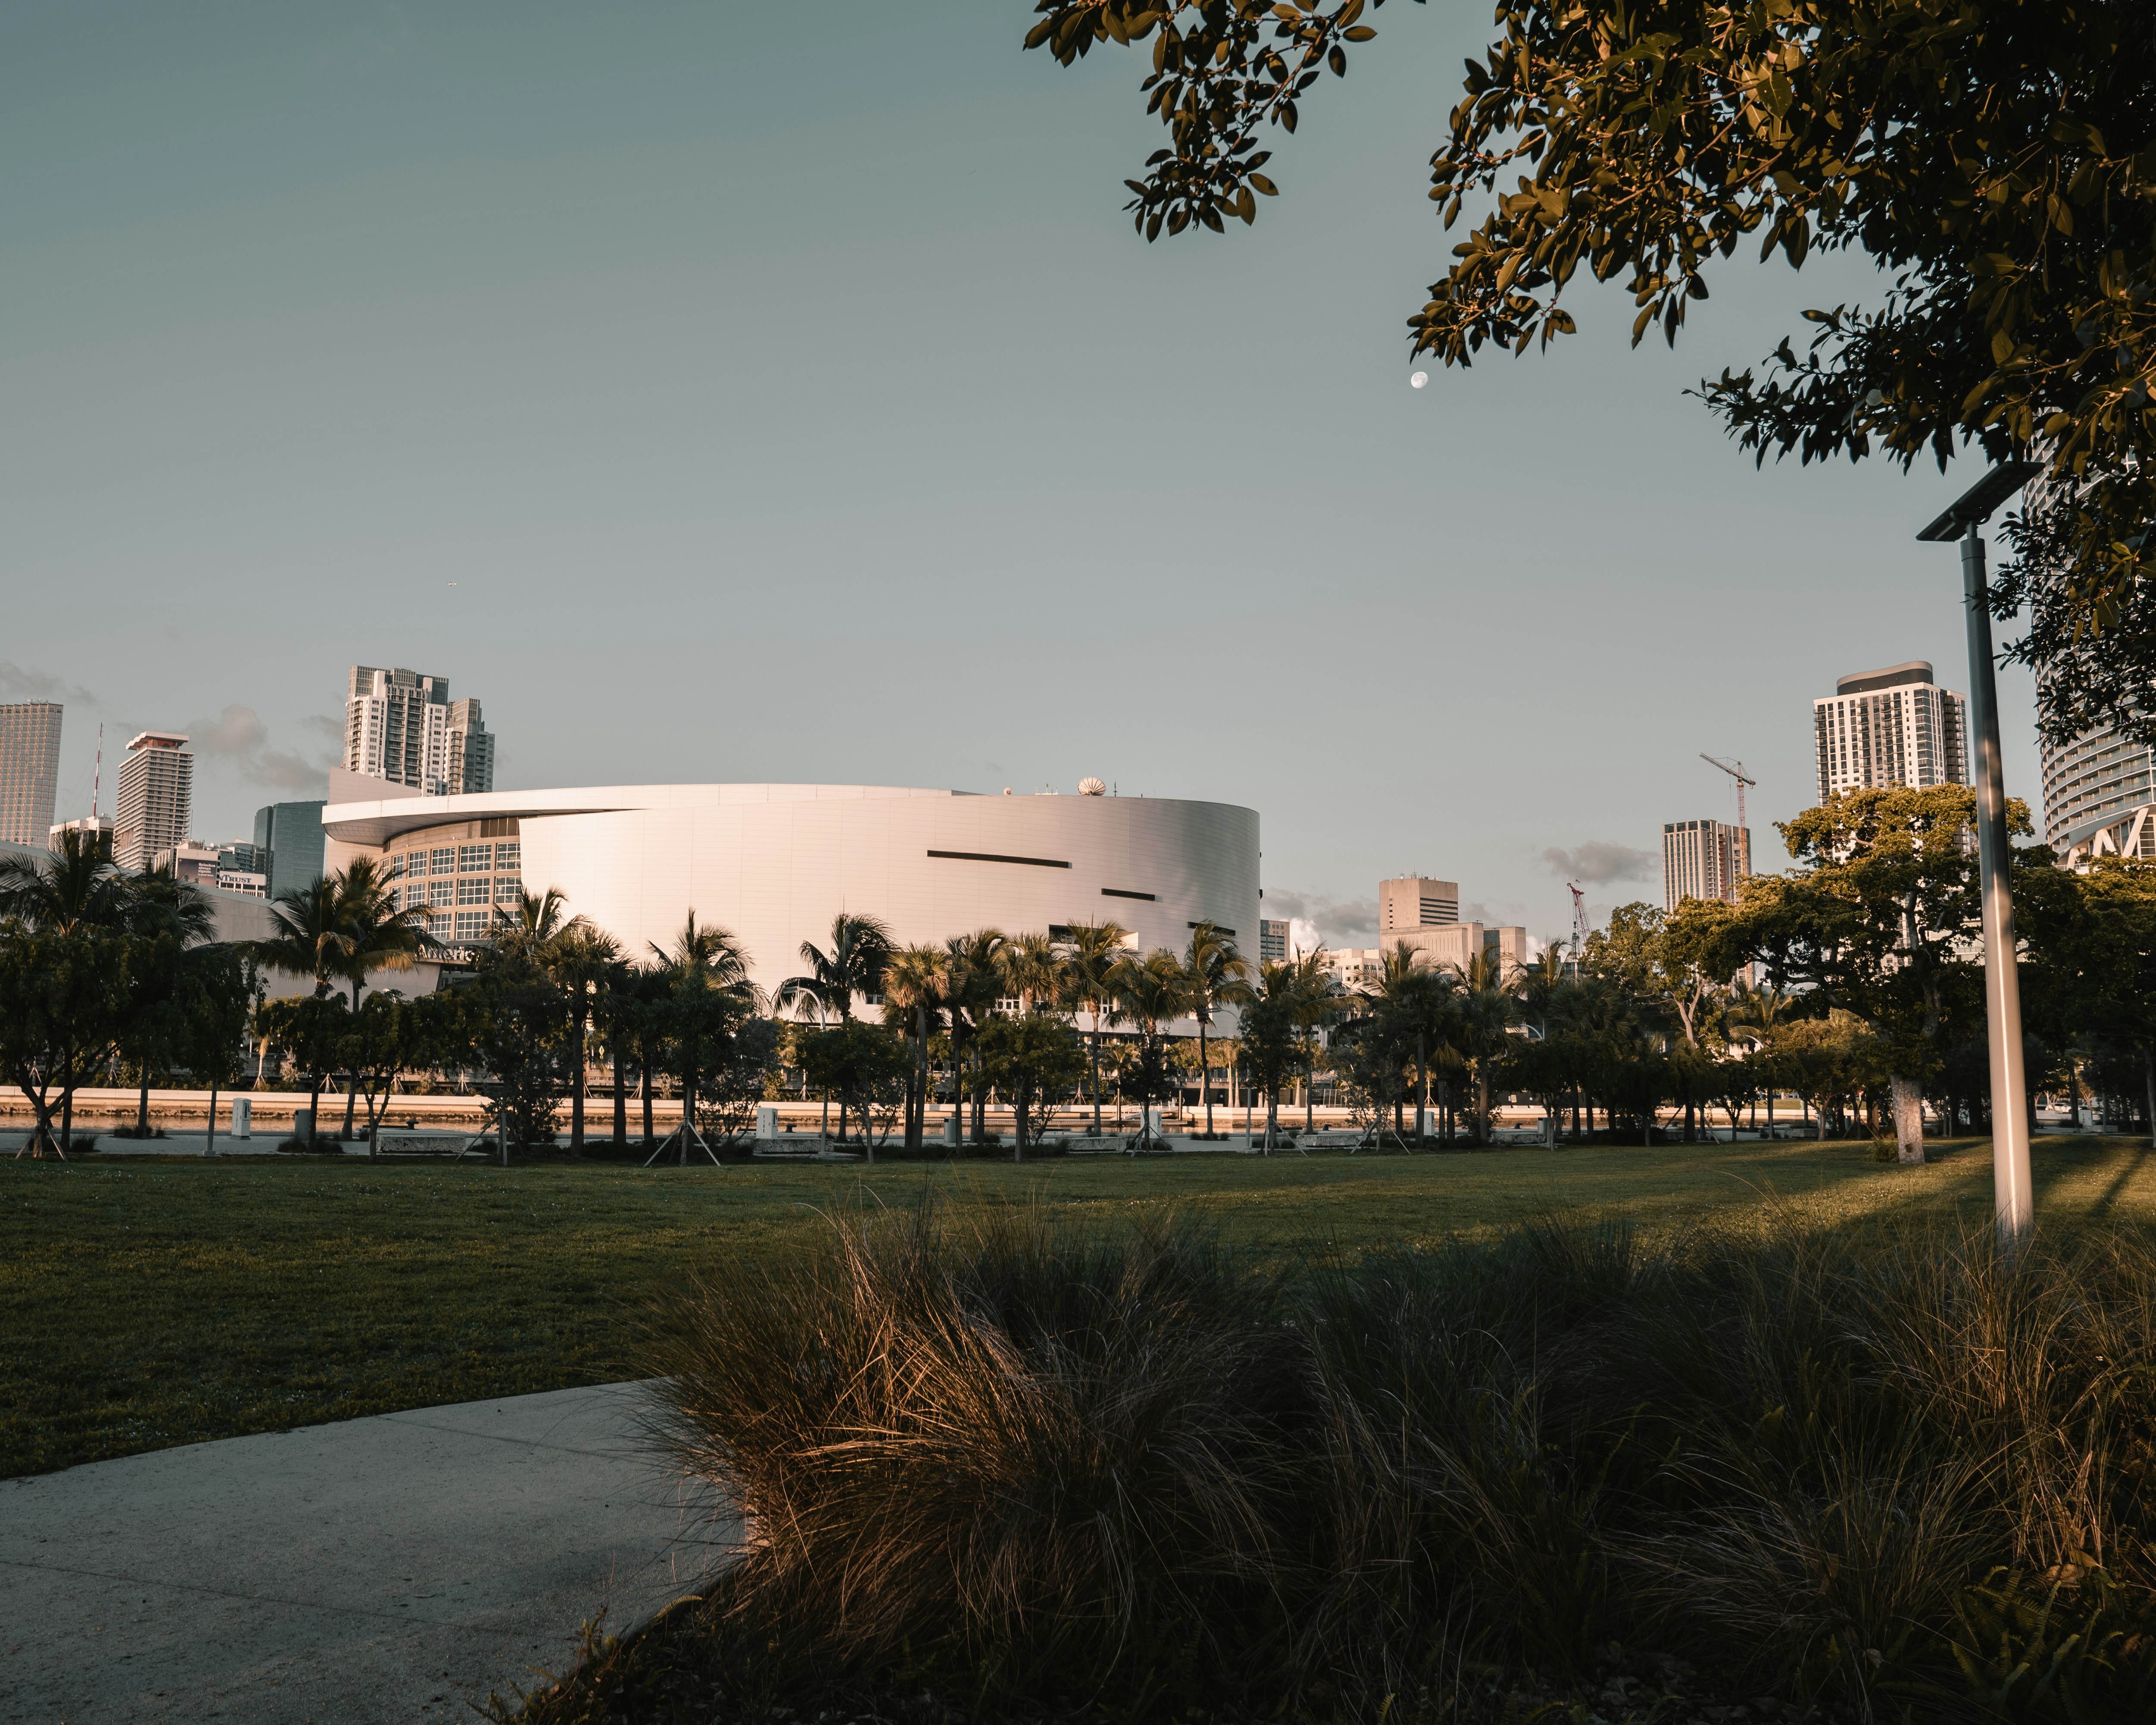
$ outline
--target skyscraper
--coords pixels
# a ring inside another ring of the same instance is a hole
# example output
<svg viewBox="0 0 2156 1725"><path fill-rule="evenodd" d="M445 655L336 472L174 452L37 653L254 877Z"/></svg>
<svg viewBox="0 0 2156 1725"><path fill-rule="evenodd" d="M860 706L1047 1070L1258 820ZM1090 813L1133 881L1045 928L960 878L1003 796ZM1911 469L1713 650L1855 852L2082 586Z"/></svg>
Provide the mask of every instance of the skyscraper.
<svg viewBox="0 0 2156 1725"><path fill-rule="evenodd" d="M1260 958L1261 963L1286 963L1289 960L1291 922L1286 919L1260 918Z"/></svg>
<svg viewBox="0 0 2156 1725"><path fill-rule="evenodd" d="M1735 901L1737 882L1750 873L1749 830L1708 819L1665 824L1662 837L1666 911L1673 912L1686 898Z"/></svg>
<svg viewBox="0 0 2156 1725"><path fill-rule="evenodd" d="M493 789L494 737L485 730L480 701L468 697L449 704L449 791L450 794L489 793Z"/></svg>
<svg viewBox="0 0 2156 1725"><path fill-rule="evenodd" d="M1918 788L1969 782L1967 697L1937 685L1930 662L1912 661L1839 678L1836 696L1815 701L1815 737L1819 800L1853 789L1904 786Z"/></svg>
<svg viewBox="0 0 2156 1725"><path fill-rule="evenodd" d="M43 846L53 823L63 709L59 704L47 702L0 703L0 842Z"/></svg>
<svg viewBox="0 0 2156 1725"><path fill-rule="evenodd" d="M157 851L177 848L186 841L191 814L192 756L183 747L188 740L184 734L145 732L132 738L121 767L114 817L114 860L122 869L146 873Z"/></svg>
<svg viewBox="0 0 2156 1725"><path fill-rule="evenodd" d="M1454 925L1459 922L1459 890L1457 883L1418 877L1402 877L1380 881L1379 931L1381 937L1405 933L1416 929Z"/></svg>

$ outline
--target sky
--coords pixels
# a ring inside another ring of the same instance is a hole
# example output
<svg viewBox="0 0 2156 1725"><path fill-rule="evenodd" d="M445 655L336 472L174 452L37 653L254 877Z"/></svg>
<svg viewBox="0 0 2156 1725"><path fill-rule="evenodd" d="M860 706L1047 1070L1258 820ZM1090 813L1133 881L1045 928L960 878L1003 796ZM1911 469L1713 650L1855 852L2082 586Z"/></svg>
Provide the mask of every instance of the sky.
<svg viewBox="0 0 2156 1725"><path fill-rule="evenodd" d="M1069 792L1096 773L1122 793L1222 800L1260 811L1266 906L1336 946L1372 942L1378 880L1414 871L1459 881L1466 914L1561 932L1579 880L1594 911L1659 894L1661 824L1735 815L1734 783L1700 753L1744 762L1758 865L1781 860L1773 826L1814 801L1810 703L1846 673L1922 657L1968 688L1957 553L1912 537L1977 471L1753 464L1686 389L1758 362L1811 306L1877 299L1881 281L1861 259L1724 263L1673 351L1628 343L1632 305L1617 286L1567 295L1582 332L1540 353L1450 371L1411 360L1406 328L1455 244L1426 197L1429 157L1490 26L1482 5L1387 6L1376 39L1305 100L1255 227L1145 244L1120 207L1161 135L1137 90L1150 57L1106 48L1069 70L1021 48L1025 0L793 5L119 3L0 8L0 699L66 702L59 815L87 814L100 723L106 811L121 744L144 726L192 735L198 837L246 837L261 803L321 794L350 664L411 666L483 701L502 789L613 783L806 781ZM2039 797L2030 680L1999 672L2009 794Z"/></svg>

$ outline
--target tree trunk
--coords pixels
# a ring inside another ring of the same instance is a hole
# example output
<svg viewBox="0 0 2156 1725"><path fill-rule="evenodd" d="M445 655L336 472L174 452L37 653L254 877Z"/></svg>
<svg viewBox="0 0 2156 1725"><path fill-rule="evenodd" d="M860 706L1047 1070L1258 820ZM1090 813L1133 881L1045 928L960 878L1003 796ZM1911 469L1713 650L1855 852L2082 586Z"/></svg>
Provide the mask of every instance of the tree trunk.
<svg viewBox="0 0 2156 1725"><path fill-rule="evenodd" d="M685 1168L688 1165L690 1134L694 1125L696 1075L692 1070L682 1074L682 1110L678 1142L679 1147L679 1164Z"/></svg>
<svg viewBox="0 0 2156 1725"><path fill-rule="evenodd" d="M1922 1090L1918 1081L1896 1075L1890 1078L1892 1107L1900 1163L1919 1165L1927 1161L1922 1134Z"/></svg>
<svg viewBox="0 0 2156 1725"><path fill-rule="evenodd" d="M1091 1060L1092 1134L1096 1138L1101 1135L1101 1114L1100 1086L1100 1028L1101 1003L1096 1001L1092 1014L1093 1021L1091 1037Z"/></svg>
<svg viewBox="0 0 2156 1725"><path fill-rule="evenodd" d="M584 1144L585 1109L587 1083L587 1032L585 1021L580 1009L572 1038L572 1086L571 1141L570 1150L572 1157L581 1158Z"/></svg>
<svg viewBox="0 0 2156 1725"><path fill-rule="evenodd" d="M655 1154L656 1146L653 1143L654 1131L650 1069L647 1062L639 1062L639 1088L641 1104L643 1137L643 1148Z"/></svg>
<svg viewBox="0 0 2156 1725"><path fill-rule="evenodd" d="M1208 1139L1211 1138L1214 1130L1213 1108L1209 1083L1210 1067L1208 1057L1207 1024L1205 1019L1200 1016L1198 1022L1200 1049L1199 1081L1205 1106L1205 1130Z"/></svg>
<svg viewBox="0 0 2156 1725"><path fill-rule="evenodd" d="M626 1148L626 1101L624 1065L619 1042L611 1051L613 1107L613 1139L616 1149Z"/></svg>
<svg viewBox="0 0 2156 1725"><path fill-rule="evenodd" d="M149 1094L150 1086L146 1059L141 1069L138 1104L138 1117L136 1125L136 1136L138 1139L146 1139L149 1136Z"/></svg>
<svg viewBox="0 0 2156 1725"><path fill-rule="evenodd" d="M2144 1044L2144 1078L2152 1137L2152 1145L2156 1147L2156 1045Z"/></svg>
<svg viewBox="0 0 2156 1725"><path fill-rule="evenodd" d="M55 1154L62 1160L67 1160L67 1151L72 1145L72 1112L74 1088L71 1086L64 1091L62 1105L62 1123L59 1143L55 1147Z"/></svg>
<svg viewBox="0 0 2156 1725"><path fill-rule="evenodd" d="M927 1093L928 1039L925 1004L917 1006L917 1027L919 1034L914 1093L909 1102L906 1148L918 1153L925 1141L925 1117Z"/></svg>

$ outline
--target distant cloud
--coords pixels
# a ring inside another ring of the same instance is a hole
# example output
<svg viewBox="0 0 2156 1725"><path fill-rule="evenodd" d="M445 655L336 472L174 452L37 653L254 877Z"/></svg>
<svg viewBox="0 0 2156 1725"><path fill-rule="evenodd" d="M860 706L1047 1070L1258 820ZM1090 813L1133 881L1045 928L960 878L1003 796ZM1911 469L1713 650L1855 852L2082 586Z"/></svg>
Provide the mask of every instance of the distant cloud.
<svg viewBox="0 0 2156 1725"><path fill-rule="evenodd" d="M319 789L326 784L329 758L311 759L300 752L270 749L269 728L252 707L231 703L215 717L194 720L187 728L193 751L200 755L231 764L246 783L266 788L290 790ZM319 721L310 720L301 723L320 729Z"/></svg>
<svg viewBox="0 0 2156 1725"><path fill-rule="evenodd" d="M1569 850L1553 847L1543 850L1541 858L1556 877L1594 885L1604 885L1625 880L1652 880L1661 861L1658 854L1607 841L1588 841Z"/></svg>
<svg viewBox="0 0 2156 1725"><path fill-rule="evenodd" d="M341 746L346 734L346 721L341 716L315 714L304 716L300 721L302 727L319 732Z"/></svg>
<svg viewBox="0 0 2156 1725"><path fill-rule="evenodd" d="M1375 943L1378 929L1378 908L1374 899L1365 897L1343 900L1270 887L1261 904L1264 915L1276 920L1285 918L1299 926L1291 934L1291 943L1308 950L1320 942L1332 948L1366 947Z"/></svg>
<svg viewBox="0 0 2156 1725"><path fill-rule="evenodd" d="M268 740L268 729L251 706L228 704L214 720L198 719L190 722L187 731L194 752L224 757L250 757L262 751Z"/></svg>
<svg viewBox="0 0 2156 1725"><path fill-rule="evenodd" d="M18 666L10 662L0 660L0 700L54 701L67 705L95 707L100 705L97 696L80 685L69 684L48 674Z"/></svg>

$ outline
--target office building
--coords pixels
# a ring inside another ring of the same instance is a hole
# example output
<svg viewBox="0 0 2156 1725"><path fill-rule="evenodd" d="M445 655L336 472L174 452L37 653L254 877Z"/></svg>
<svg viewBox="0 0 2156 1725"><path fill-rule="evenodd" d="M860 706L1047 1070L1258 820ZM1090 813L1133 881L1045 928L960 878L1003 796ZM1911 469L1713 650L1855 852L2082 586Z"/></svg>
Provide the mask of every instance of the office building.
<svg viewBox="0 0 2156 1725"><path fill-rule="evenodd" d="M1137 950L1184 947L1193 925L1208 920L1246 947L1258 935L1259 821L1254 809L1204 802L1088 795L986 796L942 789L808 784L641 785L429 797L359 798L352 780L332 778L339 798L320 814L331 873L362 855L375 860L395 886L402 908L424 907L437 937L459 945L485 941L525 887L560 889L568 905L634 953L675 942L688 914L731 930L745 947L752 980L769 989L798 971L802 942L828 942L832 916L844 910L883 916L896 943L936 942L963 928L1049 929L1111 915L1135 933Z"/></svg>
<svg viewBox="0 0 2156 1725"><path fill-rule="evenodd" d="M1478 952L1494 963L1500 975L1507 978L1527 964L1527 932L1522 926L1488 926L1471 921L1384 935L1379 951L1389 953L1399 946L1407 947L1419 964L1453 970L1464 977Z"/></svg>
<svg viewBox="0 0 2156 1725"><path fill-rule="evenodd" d="M1261 963L1285 963L1290 959L1291 922L1284 919L1260 918L1260 959Z"/></svg>
<svg viewBox="0 0 2156 1725"><path fill-rule="evenodd" d="M1381 881L1379 890L1379 932L1382 945L1397 933L1455 924L1459 922L1459 889L1456 883L1418 877L1401 877Z"/></svg>
<svg viewBox="0 0 2156 1725"><path fill-rule="evenodd" d="M214 890L219 871L219 855L216 848L192 844L184 844L159 850L151 857L151 868L154 870L170 870L177 879L207 890Z"/></svg>
<svg viewBox="0 0 2156 1725"><path fill-rule="evenodd" d="M177 847L186 841L191 812L192 757L184 747L189 739L184 734L144 731L129 742L127 755L121 764L114 817L114 860L121 868L136 872L147 872L159 851Z"/></svg>
<svg viewBox="0 0 2156 1725"><path fill-rule="evenodd" d="M274 898L311 886L325 874L325 845L322 819L324 800L270 804L258 810L255 816L250 871L266 874L268 897Z"/></svg>
<svg viewBox="0 0 2156 1725"><path fill-rule="evenodd" d="M1673 912L1686 898L1735 901L1737 882L1750 873L1749 830L1708 819L1665 824L1662 834L1666 911Z"/></svg>
<svg viewBox="0 0 2156 1725"><path fill-rule="evenodd" d="M1819 799L1857 789L1902 786L1917 788L1969 782L1967 701L1964 695L1938 686L1930 662L1911 661L1838 679L1836 695L1815 701L1815 745Z"/></svg>
<svg viewBox="0 0 2156 1725"><path fill-rule="evenodd" d="M1322 959L1325 968L1342 989L1350 991L1376 988L1383 980L1382 955L1378 948L1322 948Z"/></svg>
<svg viewBox="0 0 2156 1725"><path fill-rule="evenodd" d="M400 668L385 669L354 665L349 669L344 768L350 772L417 788L428 794L446 794L449 776L449 707L447 680Z"/></svg>
<svg viewBox="0 0 2156 1725"><path fill-rule="evenodd" d="M59 703L33 702L0 703L0 842L27 845L44 843L54 823L63 707Z"/></svg>

